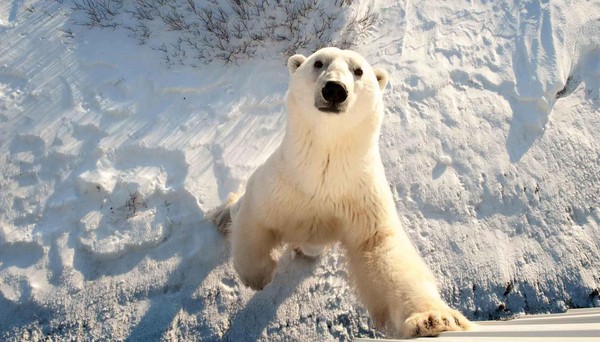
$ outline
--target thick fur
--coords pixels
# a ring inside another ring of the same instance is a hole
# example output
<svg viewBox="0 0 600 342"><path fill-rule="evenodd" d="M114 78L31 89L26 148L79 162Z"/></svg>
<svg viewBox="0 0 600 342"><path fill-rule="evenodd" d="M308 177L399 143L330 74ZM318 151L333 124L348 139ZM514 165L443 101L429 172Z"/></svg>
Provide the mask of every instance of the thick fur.
<svg viewBox="0 0 600 342"><path fill-rule="evenodd" d="M325 47L307 58L301 55L292 56L287 63L291 76L287 98L288 121L284 138L278 149L249 178L244 195L232 197L212 215L213 220L225 232L230 232L233 264L243 283L257 290L263 289L271 280L277 263L272 254L273 249L283 243L289 243L308 256L316 256L327 245L339 241L345 249L352 279L362 300L376 323L398 337L434 336L445 330L464 330L470 326L469 320L442 301L432 274L401 227L380 157L378 141L383 114L382 92L388 81L387 72L371 67L362 56L352 51ZM342 113L327 113L318 109L317 104L323 102L321 91L327 81L341 82L349 93ZM354 71L360 67L362 74Z"/></svg>

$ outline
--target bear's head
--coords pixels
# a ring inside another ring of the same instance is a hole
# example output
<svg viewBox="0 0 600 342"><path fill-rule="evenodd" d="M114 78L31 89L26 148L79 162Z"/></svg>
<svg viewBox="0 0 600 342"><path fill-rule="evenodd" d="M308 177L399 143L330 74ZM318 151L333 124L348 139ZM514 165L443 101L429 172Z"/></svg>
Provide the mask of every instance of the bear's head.
<svg viewBox="0 0 600 342"><path fill-rule="evenodd" d="M368 116L373 116L382 113L382 91L388 83L388 73L381 69L374 68L359 54L353 51L327 47L319 50L308 57L298 54L289 58L287 65L291 76L287 98L289 111L299 112L309 123L316 124L334 121L336 125L351 126L359 124Z"/></svg>

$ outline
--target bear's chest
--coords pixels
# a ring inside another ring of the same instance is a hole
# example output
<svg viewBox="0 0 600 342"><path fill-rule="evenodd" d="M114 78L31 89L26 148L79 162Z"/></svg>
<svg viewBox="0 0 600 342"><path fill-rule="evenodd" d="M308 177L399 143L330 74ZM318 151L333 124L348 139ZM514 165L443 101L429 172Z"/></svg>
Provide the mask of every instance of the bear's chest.
<svg viewBox="0 0 600 342"><path fill-rule="evenodd" d="M362 217L366 217L371 209L373 202L368 200L371 196L372 188L366 186L361 189L358 181L352 186L342 184L334 185L333 190L325 185L316 185L312 187L303 188L290 182L284 182L278 190L278 196L272 196L267 207L273 212L268 216L278 218L274 226L285 226L286 230L296 232L299 236L308 237L313 237L318 240L335 240L344 228L357 221Z"/></svg>

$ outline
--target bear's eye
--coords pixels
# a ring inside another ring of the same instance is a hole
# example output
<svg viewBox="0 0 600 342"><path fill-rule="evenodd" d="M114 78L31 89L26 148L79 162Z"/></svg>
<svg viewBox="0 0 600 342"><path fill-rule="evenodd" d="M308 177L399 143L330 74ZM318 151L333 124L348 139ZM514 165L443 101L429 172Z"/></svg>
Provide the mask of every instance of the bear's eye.
<svg viewBox="0 0 600 342"><path fill-rule="evenodd" d="M314 67L317 68L321 68L323 65L324 64L320 61L318 60L314 63Z"/></svg>
<svg viewBox="0 0 600 342"><path fill-rule="evenodd" d="M363 75L363 70L360 68L358 68L354 70L354 74L357 76L359 76L359 77Z"/></svg>

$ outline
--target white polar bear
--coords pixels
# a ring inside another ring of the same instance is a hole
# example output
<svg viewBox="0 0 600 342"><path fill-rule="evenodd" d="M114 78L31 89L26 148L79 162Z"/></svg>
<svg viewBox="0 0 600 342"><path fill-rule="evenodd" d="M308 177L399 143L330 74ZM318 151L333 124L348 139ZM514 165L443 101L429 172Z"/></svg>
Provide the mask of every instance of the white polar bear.
<svg viewBox="0 0 600 342"><path fill-rule="evenodd" d="M243 196L233 196L212 214L213 221L222 229L231 233L233 265L244 284L258 291L271 281L276 264L271 252L280 244L289 243L307 256L317 256L327 244L340 241L346 252L351 277L376 324L401 337L434 336L445 330L464 330L470 326L469 320L442 301L432 274L401 227L391 192L383 169L378 146L379 133L384 111L382 93L388 81L388 74L380 69L374 69L356 52L329 47L320 50L308 57L295 55L288 59L288 68L291 75L287 97L288 122L282 143L267 160L250 176Z"/></svg>

